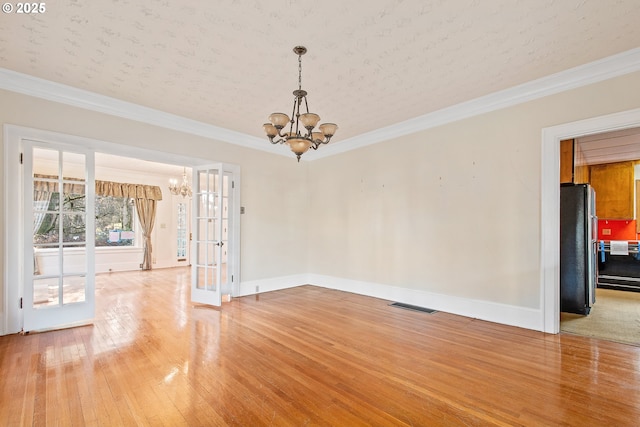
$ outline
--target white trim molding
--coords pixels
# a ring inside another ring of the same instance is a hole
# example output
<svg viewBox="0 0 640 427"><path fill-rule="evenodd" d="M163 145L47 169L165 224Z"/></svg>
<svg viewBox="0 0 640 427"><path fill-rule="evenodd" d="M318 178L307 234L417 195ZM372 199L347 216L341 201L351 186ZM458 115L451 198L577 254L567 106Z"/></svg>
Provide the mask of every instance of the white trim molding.
<svg viewBox="0 0 640 427"><path fill-rule="evenodd" d="M551 75L446 108L351 138L334 142L320 150L305 154L306 160L313 160L342 153L439 126L493 111L523 103L572 89L606 80L634 72L640 71L640 47L625 52Z"/></svg>
<svg viewBox="0 0 640 427"><path fill-rule="evenodd" d="M38 78L6 69L0 68L0 89L11 91L67 105L149 124L164 128L217 140L245 147L277 154L282 154L280 150L270 144L265 144L266 138L260 138L157 110L103 95Z"/></svg>
<svg viewBox="0 0 640 427"><path fill-rule="evenodd" d="M404 303L467 317L534 330L542 330L540 310L480 300L476 300L412 289L404 288L378 283L368 282L316 274L300 274L296 275L278 277L242 282L240 286L241 292L236 297L245 296L306 285L310 285L383 299L388 301Z"/></svg>
<svg viewBox="0 0 640 427"><path fill-rule="evenodd" d="M541 160L541 191L540 276L540 290L541 322L544 326L543 332L558 333L560 329L560 279L559 270L560 262L559 258L560 234L560 192L559 185L560 181L559 162L560 140L580 137L592 134L619 130L636 127L640 127L640 108L627 111L550 127L542 130Z"/></svg>
<svg viewBox="0 0 640 427"><path fill-rule="evenodd" d="M481 114L526 102L579 87L631 73L640 70L640 47L631 50L500 91L389 126L350 138L333 142L321 150L309 152L303 157L303 161L309 161L338 154ZM19 93L89 110L137 121L161 127L221 141L278 155L290 156L289 152L266 142L266 138L260 138L127 102L95 93L9 70L0 68L0 88Z"/></svg>
<svg viewBox="0 0 640 427"><path fill-rule="evenodd" d="M292 275L269 278L247 281L242 281L239 286L238 293L233 297L239 297L257 294L267 292L291 288L303 285L308 284L308 274L299 274L297 275Z"/></svg>
<svg viewBox="0 0 640 427"><path fill-rule="evenodd" d="M19 256L23 251L21 233L24 221L23 208L20 196L23 192L22 179L15 179L22 176L22 172L19 160L19 156L22 146L22 142L14 127L4 125L3 130L4 173L3 177L4 183L3 193L4 209L4 231L3 235L4 259L3 284L2 288L3 298L2 315L0 319L0 335L13 334L22 330L22 308L20 308L20 299L23 294L23 269L21 265ZM10 268L10 266L17 266L17 268Z"/></svg>
<svg viewBox="0 0 640 427"><path fill-rule="evenodd" d="M308 274L308 283L317 286L369 296L386 300L408 304L467 317L534 330L542 330L542 325L540 321L540 310L536 309L516 306L435 293L426 291L399 287L377 283L360 281L322 275Z"/></svg>

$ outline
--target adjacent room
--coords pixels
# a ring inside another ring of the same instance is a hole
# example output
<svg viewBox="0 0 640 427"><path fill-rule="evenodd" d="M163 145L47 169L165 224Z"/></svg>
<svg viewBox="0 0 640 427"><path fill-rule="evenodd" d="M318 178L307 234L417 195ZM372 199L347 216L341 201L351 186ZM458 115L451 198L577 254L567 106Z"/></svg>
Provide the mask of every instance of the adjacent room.
<svg viewBox="0 0 640 427"><path fill-rule="evenodd" d="M640 263L638 256L637 196L639 188L640 131L637 127L617 131L588 135L562 141L560 162L561 178L561 331L633 344L640 342L640 330L631 326L637 323L640 312ZM574 198L581 193L588 197Z"/></svg>
<svg viewBox="0 0 640 427"><path fill-rule="evenodd" d="M630 425L640 418L640 320L638 252L637 130L640 126L640 7L637 1L455 1L375 0L360 8L345 2L220 1L216 2L67 2L5 3L0 21L0 92L2 219L0 310L0 417L10 425ZM566 193L582 193L581 245L566 245Z"/></svg>

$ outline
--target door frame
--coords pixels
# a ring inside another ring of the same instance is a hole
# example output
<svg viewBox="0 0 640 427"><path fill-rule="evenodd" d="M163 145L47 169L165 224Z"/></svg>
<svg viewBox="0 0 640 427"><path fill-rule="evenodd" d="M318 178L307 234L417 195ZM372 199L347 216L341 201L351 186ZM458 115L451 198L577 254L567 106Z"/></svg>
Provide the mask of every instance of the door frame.
<svg viewBox="0 0 640 427"><path fill-rule="evenodd" d="M4 180L3 200L5 209L3 242L4 256L3 287L2 310L0 317L0 336L20 332L23 324L23 315L19 300L24 295L24 273L21 268L12 267L21 265L21 259L24 249L22 243L22 230L24 225L23 210L21 202L24 191L24 184L21 178L16 181L16 177L21 177L20 154L22 150L22 140L26 139L61 144L81 146L95 152L142 159L155 162L189 167L218 162L214 159L205 159L170 153L61 133L9 124L3 124ZM237 243L233 249L234 264L233 268L234 280L232 296L239 295L240 275L240 169L238 165L224 164L234 170L236 191L232 213L237 220L237 225L233 231L233 237Z"/></svg>
<svg viewBox="0 0 640 427"><path fill-rule="evenodd" d="M594 134L631 128L640 126L640 108L563 124L542 129L541 160L541 192L540 209L541 215L540 232L540 302L541 312L540 327L543 332L557 334L560 330L560 275L559 271L560 239L560 140L576 138Z"/></svg>

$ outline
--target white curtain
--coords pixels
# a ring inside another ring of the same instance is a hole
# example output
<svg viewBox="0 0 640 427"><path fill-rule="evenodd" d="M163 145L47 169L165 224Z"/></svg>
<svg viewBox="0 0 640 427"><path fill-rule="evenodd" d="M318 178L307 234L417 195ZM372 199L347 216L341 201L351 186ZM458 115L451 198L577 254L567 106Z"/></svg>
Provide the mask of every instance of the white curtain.
<svg viewBox="0 0 640 427"><path fill-rule="evenodd" d="M46 215L46 211L49 205L52 192L39 190L34 189L33 202L34 217L33 220L33 234L35 234L39 229ZM40 275L40 267L38 262L37 251L35 246L33 252L34 260L34 275ZM34 187L36 186L36 182L34 182Z"/></svg>

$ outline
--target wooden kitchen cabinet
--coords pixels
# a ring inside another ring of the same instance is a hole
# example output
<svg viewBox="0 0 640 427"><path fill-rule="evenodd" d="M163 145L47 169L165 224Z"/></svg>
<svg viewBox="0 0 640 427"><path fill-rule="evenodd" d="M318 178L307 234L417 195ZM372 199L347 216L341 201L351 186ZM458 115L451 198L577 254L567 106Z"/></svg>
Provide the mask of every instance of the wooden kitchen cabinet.
<svg viewBox="0 0 640 427"><path fill-rule="evenodd" d="M574 139L560 140L560 183L574 183L578 184L589 183L589 170L580 147L576 144Z"/></svg>
<svg viewBox="0 0 640 427"><path fill-rule="evenodd" d="M590 166L590 182L596 193L596 215L601 219L634 219L634 162L628 161Z"/></svg>
<svg viewBox="0 0 640 427"><path fill-rule="evenodd" d="M574 183L574 142L573 138L568 140L562 140L560 143L560 183Z"/></svg>

